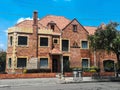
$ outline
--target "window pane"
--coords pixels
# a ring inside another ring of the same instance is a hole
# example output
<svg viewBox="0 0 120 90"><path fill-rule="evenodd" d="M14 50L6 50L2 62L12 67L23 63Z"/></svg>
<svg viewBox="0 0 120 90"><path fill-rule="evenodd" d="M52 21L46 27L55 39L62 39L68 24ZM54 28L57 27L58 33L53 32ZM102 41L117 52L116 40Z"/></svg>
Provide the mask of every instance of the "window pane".
<svg viewBox="0 0 120 90"><path fill-rule="evenodd" d="M26 60L28 59L24 58L18 58L17 61L17 67L26 67Z"/></svg>
<svg viewBox="0 0 120 90"><path fill-rule="evenodd" d="M58 43L58 40L56 39L54 39L54 43Z"/></svg>
<svg viewBox="0 0 120 90"><path fill-rule="evenodd" d="M62 51L68 51L69 49L69 41L67 40L62 40Z"/></svg>
<svg viewBox="0 0 120 90"><path fill-rule="evenodd" d="M87 68L88 66L88 59L82 59L82 66L83 68Z"/></svg>
<svg viewBox="0 0 120 90"><path fill-rule="evenodd" d="M13 38L14 37L10 36L10 45L12 45Z"/></svg>
<svg viewBox="0 0 120 90"><path fill-rule="evenodd" d="M12 61L11 58L9 58L8 62L8 66L10 69Z"/></svg>
<svg viewBox="0 0 120 90"><path fill-rule="evenodd" d="M82 41L82 48L88 48L88 42L86 41Z"/></svg>
<svg viewBox="0 0 120 90"><path fill-rule="evenodd" d="M40 67L48 67L48 58L40 58Z"/></svg>
<svg viewBox="0 0 120 90"><path fill-rule="evenodd" d="M51 25L51 29L54 30L55 26L53 25Z"/></svg>
<svg viewBox="0 0 120 90"><path fill-rule="evenodd" d="M18 45L27 45L27 36L18 36Z"/></svg>
<svg viewBox="0 0 120 90"><path fill-rule="evenodd" d="M68 72L70 70L69 65L69 56L63 56L63 68L64 72Z"/></svg>
<svg viewBox="0 0 120 90"><path fill-rule="evenodd" d="M40 37L40 46L48 46L48 38Z"/></svg>
<svg viewBox="0 0 120 90"><path fill-rule="evenodd" d="M76 32L77 30L77 25L73 25L73 31Z"/></svg>

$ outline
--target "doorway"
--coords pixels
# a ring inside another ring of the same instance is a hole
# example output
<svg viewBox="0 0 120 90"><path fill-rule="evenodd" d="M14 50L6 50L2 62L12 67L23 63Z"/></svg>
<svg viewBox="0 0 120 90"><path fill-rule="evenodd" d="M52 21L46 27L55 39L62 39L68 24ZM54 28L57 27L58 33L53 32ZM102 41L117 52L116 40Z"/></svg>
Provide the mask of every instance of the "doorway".
<svg viewBox="0 0 120 90"><path fill-rule="evenodd" d="M52 64L52 72L58 72L58 60L57 59L53 59Z"/></svg>

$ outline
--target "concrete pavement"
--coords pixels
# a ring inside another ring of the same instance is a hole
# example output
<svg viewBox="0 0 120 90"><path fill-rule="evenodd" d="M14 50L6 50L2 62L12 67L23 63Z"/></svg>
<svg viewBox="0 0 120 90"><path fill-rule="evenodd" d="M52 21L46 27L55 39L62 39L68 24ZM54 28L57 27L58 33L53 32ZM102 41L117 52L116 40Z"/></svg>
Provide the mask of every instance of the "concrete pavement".
<svg viewBox="0 0 120 90"><path fill-rule="evenodd" d="M94 82L92 83L97 82L109 82L112 80L110 79L93 79L90 77L77 78L69 77L63 77L61 78L39 78L25 79L0 79L0 88L3 87L9 87L24 86L30 86L35 85L33 86L38 85L50 85L53 84L51 85L55 84L59 84L74 83L90 83Z"/></svg>

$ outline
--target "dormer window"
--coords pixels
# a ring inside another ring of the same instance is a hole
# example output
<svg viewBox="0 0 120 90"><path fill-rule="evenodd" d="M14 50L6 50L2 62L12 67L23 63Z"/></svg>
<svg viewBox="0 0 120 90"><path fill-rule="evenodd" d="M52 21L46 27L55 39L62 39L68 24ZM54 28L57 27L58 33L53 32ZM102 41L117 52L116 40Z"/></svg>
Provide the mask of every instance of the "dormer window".
<svg viewBox="0 0 120 90"><path fill-rule="evenodd" d="M52 24L51 25L51 29L54 31L55 26Z"/></svg>
<svg viewBox="0 0 120 90"><path fill-rule="evenodd" d="M50 21L48 24L49 29L52 29L54 32L55 29L55 25L57 24L53 21Z"/></svg>
<svg viewBox="0 0 120 90"><path fill-rule="evenodd" d="M73 32L77 32L77 25L73 25Z"/></svg>

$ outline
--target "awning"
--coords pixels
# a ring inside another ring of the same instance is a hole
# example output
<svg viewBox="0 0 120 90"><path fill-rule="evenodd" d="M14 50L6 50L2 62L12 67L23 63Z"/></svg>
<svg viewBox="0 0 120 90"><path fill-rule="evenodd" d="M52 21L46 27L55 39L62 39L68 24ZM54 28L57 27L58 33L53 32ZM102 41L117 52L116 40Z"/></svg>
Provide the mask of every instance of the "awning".
<svg viewBox="0 0 120 90"><path fill-rule="evenodd" d="M55 55L61 55L63 53L61 51L55 48L53 48L50 53L50 54Z"/></svg>

